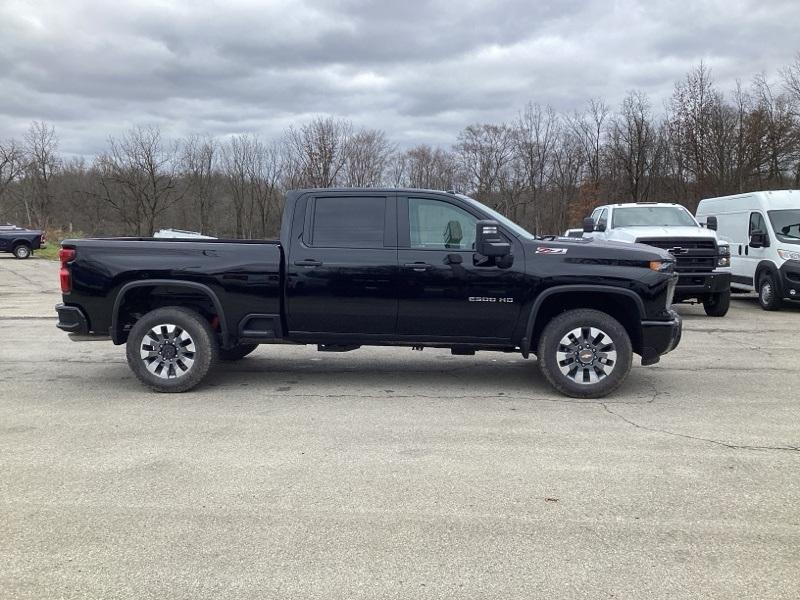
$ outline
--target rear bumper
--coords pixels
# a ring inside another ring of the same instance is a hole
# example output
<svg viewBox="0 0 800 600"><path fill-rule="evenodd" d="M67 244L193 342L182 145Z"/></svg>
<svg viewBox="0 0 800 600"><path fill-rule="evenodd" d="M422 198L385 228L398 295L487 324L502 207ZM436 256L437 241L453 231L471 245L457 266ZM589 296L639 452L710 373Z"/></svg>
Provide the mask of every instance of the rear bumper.
<svg viewBox="0 0 800 600"><path fill-rule="evenodd" d="M657 363L662 355L672 351L679 345L682 334L682 319L678 314L670 310L672 319L667 321L642 321L641 364L646 366Z"/></svg>
<svg viewBox="0 0 800 600"><path fill-rule="evenodd" d="M57 304L55 308L58 316L58 320L57 327L62 330L72 334L85 335L89 333L88 321L82 310L77 307L61 304Z"/></svg>
<svg viewBox="0 0 800 600"><path fill-rule="evenodd" d="M111 339L107 335L101 334L95 334L90 332L88 319L80 308L72 306L68 306L60 303L55 306L58 317L57 327L62 330L67 332L72 341L99 341Z"/></svg>
<svg viewBox="0 0 800 600"><path fill-rule="evenodd" d="M724 292L730 288L731 275L730 272L700 272L702 273L680 272L674 294L675 301L678 302L686 298L691 298L702 295Z"/></svg>

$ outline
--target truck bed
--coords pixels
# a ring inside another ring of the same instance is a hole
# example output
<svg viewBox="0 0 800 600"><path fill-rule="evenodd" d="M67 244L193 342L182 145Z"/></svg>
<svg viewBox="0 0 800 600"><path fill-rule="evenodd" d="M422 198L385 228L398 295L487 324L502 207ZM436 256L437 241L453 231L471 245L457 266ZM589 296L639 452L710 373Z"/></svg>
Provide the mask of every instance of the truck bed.
<svg viewBox="0 0 800 600"><path fill-rule="evenodd" d="M117 342L124 331L125 323L116 323L112 317L127 302L132 306L141 302L142 296L162 298L165 303L179 304L201 294L211 298L211 304L225 305L225 322L217 325L224 331L235 332L242 326L244 317L251 314L280 315L282 302L283 254L280 242L273 240L244 240L157 238L66 239L61 246L74 249L76 253L70 264L71 291L63 296L66 305L81 306L89 318L89 330L95 335L109 335ZM139 284L148 279L148 285Z"/></svg>

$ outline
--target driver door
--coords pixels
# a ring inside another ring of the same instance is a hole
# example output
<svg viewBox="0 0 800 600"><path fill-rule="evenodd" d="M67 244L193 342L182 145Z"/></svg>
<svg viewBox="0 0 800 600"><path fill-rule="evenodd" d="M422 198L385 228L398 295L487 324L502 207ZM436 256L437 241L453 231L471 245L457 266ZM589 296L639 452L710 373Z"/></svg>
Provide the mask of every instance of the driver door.
<svg viewBox="0 0 800 600"><path fill-rule="evenodd" d="M511 267L502 269L496 266L480 266L474 251L476 224L482 217L452 198L417 195L398 196L398 254L399 272L398 335L427 341L461 339L478 339L486 341L505 341L510 340L521 305L524 277L524 258L520 242L512 236L506 236L512 244L514 262Z"/></svg>

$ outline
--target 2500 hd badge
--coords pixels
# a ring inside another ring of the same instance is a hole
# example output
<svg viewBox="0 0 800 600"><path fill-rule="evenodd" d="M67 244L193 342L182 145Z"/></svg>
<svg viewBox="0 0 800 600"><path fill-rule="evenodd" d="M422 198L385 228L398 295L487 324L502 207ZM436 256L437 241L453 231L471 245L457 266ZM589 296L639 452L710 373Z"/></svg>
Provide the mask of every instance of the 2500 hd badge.
<svg viewBox="0 0 800 600"><path fill-rule="evenodd" d="M515 302L513 297L478 297L472 296L468 298L468 302L492 302L511 303Z"/></svg>

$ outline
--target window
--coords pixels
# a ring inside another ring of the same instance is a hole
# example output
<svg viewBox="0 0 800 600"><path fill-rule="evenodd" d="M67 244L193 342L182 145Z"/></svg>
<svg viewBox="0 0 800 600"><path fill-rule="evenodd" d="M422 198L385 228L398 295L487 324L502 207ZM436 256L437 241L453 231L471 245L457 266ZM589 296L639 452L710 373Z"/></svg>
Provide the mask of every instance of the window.
<svg viewBox="0 0 800 600"><path fill-rule="evenodd" d="M382 248L384 244L385 216L386 212L386 199L382 197L316 197L312 229L312 246L319 247Z"/></svg>
<svg viewBox="0 0 800 600"><path fill-rule="evenodd" d="M599 215L596 222L596 225L607 225L608 210L603 208Z"/></svg>
<svg viewBox="0 0 800 600"><path fill-rule="evenodd" d="M772 224L773 230L779 240L783 242L796 244L800 243L800 209L786 209L784 210L776 210L768 211L769 218Z"/></svg>
<svg viewBox="0 0 800 600"><path fill-rule="evenodd" d="M410 233L410 244L412 248L470 250L474 248L477 218L463 210L447 202L435 200L416 198L408 198Z"/></svg>
<svg viewBox="0 0 800 600"><path fill-rule="evenodd" d="M756 212L752 212L750 216L749 225L749 235L751 235L757 231L762 233L766 233L767 229L766 228L764 219L761 214Z"/></svg>
<svg viewBox="0 0 800 600"><path fill-rule="evenodd" d="M678 206L638 206L634 207L616 208L613 214L613 227L660 226L677 226L698 227L697 223L688 211Z"/></svg>

